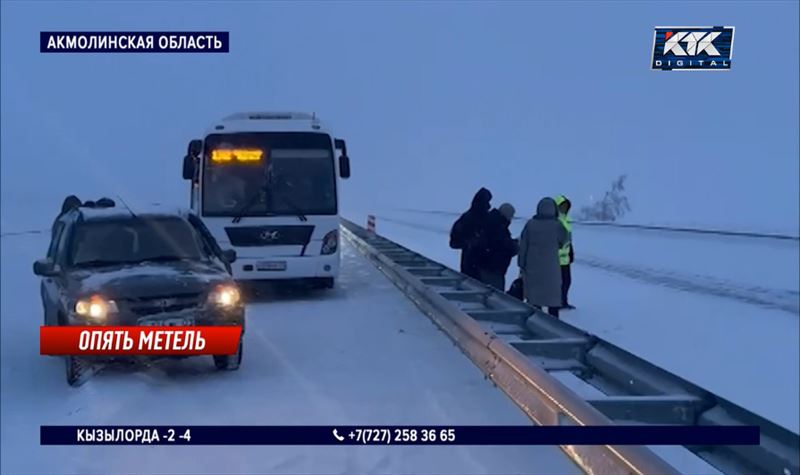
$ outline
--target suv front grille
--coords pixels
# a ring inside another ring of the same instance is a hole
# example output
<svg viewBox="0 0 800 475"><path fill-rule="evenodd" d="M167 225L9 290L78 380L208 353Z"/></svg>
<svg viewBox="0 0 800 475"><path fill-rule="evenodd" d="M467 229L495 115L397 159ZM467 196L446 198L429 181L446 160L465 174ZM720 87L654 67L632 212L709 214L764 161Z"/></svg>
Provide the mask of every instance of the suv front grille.
<svg viewBox="0 0 800 475"><path fill-rule="evenodd" d="M139 316L146 316L155 315L163 313L173 313L201 307L203 303L202 293L187 294L149 297L144 298L126 299L127 308L133 313Z"/></svg>

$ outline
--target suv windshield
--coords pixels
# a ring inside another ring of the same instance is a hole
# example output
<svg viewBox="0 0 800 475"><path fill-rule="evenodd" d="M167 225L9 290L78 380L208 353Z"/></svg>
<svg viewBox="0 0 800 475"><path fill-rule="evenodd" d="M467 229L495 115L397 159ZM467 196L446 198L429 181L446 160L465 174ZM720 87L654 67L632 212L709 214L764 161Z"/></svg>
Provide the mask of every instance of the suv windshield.
<svg viewBox="0 0 800 475"><path fill-rule="evenodd" d="M329 215L337 213L336 198L335 169L330 136L319 133L249 133L212 135L206 138L205 147L203 185L203 215L208 216L255 216L307 214L312 215Z"/></svg>
<svg viewBox="0 0 800 475"><path fill-rule="evenodd" d="M188 222L180 218L165 217L161 218L136 217L132 218L83 222L76 227L70 247L69 262L76 267L137 263L145 261L197 260L206 259L209 255L199 235Z"/></svg>

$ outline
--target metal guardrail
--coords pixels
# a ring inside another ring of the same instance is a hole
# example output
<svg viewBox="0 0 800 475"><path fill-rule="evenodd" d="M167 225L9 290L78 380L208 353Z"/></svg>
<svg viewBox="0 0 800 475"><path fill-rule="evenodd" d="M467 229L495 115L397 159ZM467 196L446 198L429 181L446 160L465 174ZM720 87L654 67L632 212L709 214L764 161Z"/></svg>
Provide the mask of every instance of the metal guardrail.
<svg viewBox="0 0 800 475"><path fill-rule="evenodd" d="M752 238L773 239L795 241L800 241L800 235L793 235L777 233L770 233L747 231L740 231L720 229L711 229L679 226L651 225L631 223L624 223L597 221L572 220L572 225L603 227L635 229L641 230L660 231L682 233L716 235ZM418 213L443 215L446 216L459 216L460 213L448 211L405 209L401 211L408 211ZM525 221L530 218L521 217L517 216L514 220Z"/></svg>
<svg viewBox="0 0 800 475"><path fill-rule="evenodd" d="M756 446L685 447L723 473L766 473L788 475L800 475L800 436L597 337L535 310L530 306L383 237L371 234L351 221L343 220L343 235L381 270L460 347L462 351L536 423L544 425L568 424L603 425L619 423L709 425L756 425L761 427L761 444ZM615 473L658 474L679 473L645 447L619 446L563 446L563 451L587 473L611 474ZM553 376L559 372L570 373L595 389L601 396L583 399Z"/></svg>

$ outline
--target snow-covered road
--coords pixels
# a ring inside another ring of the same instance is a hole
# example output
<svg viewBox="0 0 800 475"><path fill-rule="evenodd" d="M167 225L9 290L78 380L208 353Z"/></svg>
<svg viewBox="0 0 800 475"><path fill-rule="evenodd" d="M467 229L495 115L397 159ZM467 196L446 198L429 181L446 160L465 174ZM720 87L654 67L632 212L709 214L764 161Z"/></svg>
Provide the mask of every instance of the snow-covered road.
<svg viewBox="0 0 800 475"><path fill-rule="evenodd" d="M141 372L105 371L96 375L80 388L67 387L61 359L39 356L38 333L41 317L37 280L31 271L31 263L45 251L45 236L7 236L2 239L2 474L113 473L451 473L580 473L556 447L185 447L39 446L39 425L144 424L324 425L463 424L514 425L531 423L505 395L485 380L479 370L375 268L347 245L343 251L343 272L337 290L282 297L248 306L244 359L239 372L217 373L208 357L161 363Z"/></svg>
<svg viewBox="0 0 800 475"><path fill-rule="evenodd" d="M761 298L772 291L784 298L783 303L797 308L798 288L797 262L800 252L797 242L777 242L714 236L684 236L633 230L608 230L575 228L576 254L619 267L615 269L584 265L574 265L571 300L579 309L563 313L565 321L592 333L796 432L800 431L800 319L795 311L767 306L736 293L743 289L759 289ZM458 253L448 247L447 233L455 218L449 215L377 209L377 232L452 268L458 269ZM726 284L718 293L683 287L663 276L675 279L682 284L697 282ZM352 213L347 217L364 224L366 213ZM517 237L524 223L517 221L512 224L512 234ZM507 283L517 274L513 264L507 276ZM635 275L619 271L635 268ZM725 289L734 295L723 295Z"/></svg>

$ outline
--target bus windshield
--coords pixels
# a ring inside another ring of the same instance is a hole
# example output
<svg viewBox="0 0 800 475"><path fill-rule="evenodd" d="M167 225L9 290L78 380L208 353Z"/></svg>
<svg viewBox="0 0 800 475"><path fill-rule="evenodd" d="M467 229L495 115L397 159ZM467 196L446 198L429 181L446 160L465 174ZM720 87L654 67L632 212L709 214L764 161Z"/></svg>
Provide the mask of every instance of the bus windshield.
<svg viewBox="0 0 800 475"><path fill-rule="evenodd" d="M202 187L203 215L208 216L331 215L337 214L335 170L330 136L320 133L285 132L281 133L253 133L217 134L206 137Z"/></svg>

